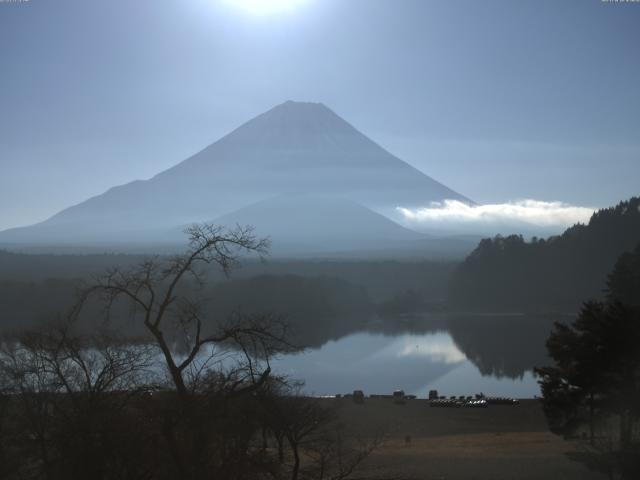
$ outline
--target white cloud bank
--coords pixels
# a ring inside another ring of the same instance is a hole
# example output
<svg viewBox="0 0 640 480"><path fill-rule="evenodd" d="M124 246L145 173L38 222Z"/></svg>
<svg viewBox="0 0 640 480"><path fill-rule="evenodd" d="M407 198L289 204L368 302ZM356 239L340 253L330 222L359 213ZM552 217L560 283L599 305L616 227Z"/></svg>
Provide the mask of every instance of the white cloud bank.
<svg viewBox="0 0 640 480"><path fill-rule="evenodd" d="M401 214L406 222L410 224L435 224L439 223L476 224L528 224L539 227L567 227L579 222L586 223L595 210L591 208L575 206L561 202L548 202L530 199L516 201L498 204L469 205L457 200L445 200L441 202L433 202L427 207L412 209L397 207L397 211Z"/></svg>

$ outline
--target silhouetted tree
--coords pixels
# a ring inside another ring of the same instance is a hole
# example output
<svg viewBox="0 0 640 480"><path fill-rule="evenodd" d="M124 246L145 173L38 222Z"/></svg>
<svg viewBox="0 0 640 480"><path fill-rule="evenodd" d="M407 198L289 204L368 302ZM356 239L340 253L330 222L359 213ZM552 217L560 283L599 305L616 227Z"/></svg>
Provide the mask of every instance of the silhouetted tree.
<svg viewBox="0 0 640 480"><path fill-rule="evenodd" d="M214 331L205 331L207 327L211 328L214 322L203 322L203 299L194 297L180 288L190 280L196 282L190 286L202 287L206 281L203 266L215 264L227 275L238 262L239 254L247 252L266 253L269 240L256 238L250 227L239 227L233 230L226 230L222 227L205 224L191 226L186 232L189 236L189 248L184 254L162 261L157 258L148 259L126 270L112 269L86 289L78 308L92 295L101 295L109 311L117 301L123 299L130 305L134 320L140 321L162 353L172 381L180 397L185 397L190 391L184 377L206 346L233 341L240 343L245 339L259 339L264 348L269 348L269 340L282 341L281 332L276 333L270 332L268 323L256 318L244 319L238 317ZM175 340L186 353L185 357L181 355L171 345ZM258 381L269 374L270 368L253 379Z"/></svg>
<svg viewBox="0 0 640 480"><path fill-rule="evenodd" d="M132 430L124 412L131 406L131 402L154 377L149 369L153 362L153 350L143 345L136 345L110 334L102 333L89 336L74 332L72 322L62 322L20 335L16 338L4 338L0 351L0 376L11 419L1 433L11 457L21 459L10 472L18 478L107 478L142 475L148 465L143 461L139 451L145 439L139 430Z"/></svg>
<svg viewBox="0 0 640 480"><path fill-rule="evenodd" d="M254 252L261 255L267 252L268 240L255 237L250 227L238 227L232 230L205 224L188 228L189 248L185 253L166 260L152 258L126 270L112 269L86 289L76 313L80 311L83 303L94 295L102 297L109 314L122 301L129 306L132 320L141 323L161 353L178 401L174 407L168 405L163 414L163 433L168 451L174 462L175 474L184 478L201 478L232 469L243 469L256 421L228 422L241 417L232 414L231 410L237 409L240 401L228 401L257 391L265 384L271 373L269 359L276 353L295 349L286 339L286 324L278 318L267 314L233 315L224 320L208 317L205 308L205 299L201 294L206 281L206 266L215 265L226 275L237 265L241 254Z"/></svg>
<svg viewBox="0 0 640 480"><path fill-rule="evenodd" d="M587 422L589 426L590 441L593 446L604 445L611 451L606 454L617 459L616 464L628 478L638 473L639 441L637 428L640 419L640 317L635 280L640 270L638 261L640 249L631 254L624 254L617 263L608 281L608 302L589 302L585 304L575 321L569 325L557 323L546 345L556 365L536 369L543 394L543 406L553 429L566 434L574 432ZM613 419L618 419L617 438L616 446L609 441L602 443L596 432L607 430ZM623 304L619 300L627 300L635 304Z"/></svg>
<svg viewBox="0 0 640 480"><path fill-rule="evenodd" d="M610 302L618 302L636 307L640 307L640 242L633 252L626 252L622 254L616 263L613 270L608 277L607 284L607 300Z"/></svg>
<svg viewBox="0 0 640 480"><path fill-rule="evenodd" d="M302 479L309 480L341 480L350 476L356 469L381 443L382 435L364 439L345 436L344 427L338 420L337 407L327 407L326 401L301 395L299 389L302 385L280 378L269 381L269 387L262 390L258 396L259 403L264 411L263 419L266 428L277 442L278 458L281 465L288 464L289 479L294 480ZM284 445L285 441L291 453L290 459L286 458Z"/></svg>

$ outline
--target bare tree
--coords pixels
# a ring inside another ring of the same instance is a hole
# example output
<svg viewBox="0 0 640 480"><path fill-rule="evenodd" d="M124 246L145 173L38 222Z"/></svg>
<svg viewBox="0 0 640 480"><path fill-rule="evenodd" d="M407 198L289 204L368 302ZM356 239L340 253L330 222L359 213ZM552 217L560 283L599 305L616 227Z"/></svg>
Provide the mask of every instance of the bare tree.
<svg viewBox="0 0 640 480"><path fill-rule="evenodd" d="M127 432L127 422L120 421L131 398L138 393L142 380L150 377L149 369L153 361L151 349L125 342L104 332L88 336L74 332L72 322L66 321L2 340L0 351L0 374L11 412L12 421L5 434L14 456L23 458L14 474L19 478L61 478L80 475L93 478L101 478L131 453L124 447L122 439L131 437Z"/></svg>
<svg viewBox="0 0 640 480"><path fill-rule="evenodd" d="M335 424L330 428L325 428L323 432L306 445L305 453L311 460L303 478L317 480L343 480L349 478L361 468L362 464L383 442L383 434L376 435L371 438L362 438L346 435L344 426Z"/></svg>
<svg viewBox="0 0 640 480"><path fill-rule="evenodd" d="M117 300L125 299L162 353L169 375L180 397L186 397L190 390L185 377L197 370L197 359L208 346L219 346L234 343L239 346L248 348L248 344L261 345L264 354L270 353L278 343L284 347L284 324L270 317L236 317L212 329L214 322L203 319L203 298L193 298L193 291L205 286L206 268L211 265L216 266L226 275L239 263L239 256L244 253L266 254L269 244L268 239L255 237L252 227L238 227L228 231L222 227L205 224L191 226L186 232L189 236L189 247L185 253L164 261L155 257L126 270L116 268L109 271L84 291L80 306L91 296L97 294L104 300L109 312ZM271 371L268 365L263 372L250 371L250 375L243 380L260 385ZM187 293L183 289L190 281L193 288Z"/></svg>
<svg viewBox="0 0 640 480"><path fill-rule="evenodd" d="M300 391L302 384L298 382L291 382L284 378L271 378L267 389L261 390L258 399L264 411L261 418L266 424L266 428L276 442L279 464L287 466L282 473L288 472L290 480L340 480L349 478L369 455L381 444L383 436L379 434L369 438L362 438L346 433L344 426L339 420L339 413L336 405L328 405L326 400L304 396ZM285 459L285 448L285 440L290 454Z"/></svg>
<svg viewBox="0 0 640 480"><path fill-rule="evenodd" d="M131 268L110 270L85 289L72 315L79 316L86 301L96 296L103 301L108 317L120 307L127 304L131 320L144 329L160 352L171 383L179 399L178 404L166 403L161 412L162 434L174 467L173 475L185 478L202 478L224 472L243 471L249 458L248 450L258 422L254 415L247 415L247 402L238 400L264 387L271 374L270 359L277 353L296 349L287 340L287 325L280 317L268 313L248 315L235 314L222 320L207 315L207 297L203 294L211 268L217 268L228 276L244 254L266 255L269 244L267 239L255 237L252 227L239 227L229 230L222 227L205 224L192 226L186 232L189 236L189 245L186 253L166 259L159 257L150 258ZM245 422L235 422L244 416Z"/></svg>

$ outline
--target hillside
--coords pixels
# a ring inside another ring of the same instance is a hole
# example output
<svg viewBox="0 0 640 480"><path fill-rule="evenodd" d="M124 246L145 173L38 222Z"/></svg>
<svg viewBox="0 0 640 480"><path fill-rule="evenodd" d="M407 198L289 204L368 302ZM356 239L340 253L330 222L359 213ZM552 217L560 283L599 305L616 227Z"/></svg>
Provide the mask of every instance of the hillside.
<svg viewBox="0 0 640 480"><path fill-rule="evenodd" d="M482 240L478 246L455 271L450 284L449 299L453 307L458 309L521 310L561 309L573 311L586 299L603 297L607 276L622 253L633 250L640 241L640 197L634 197L615 206L595 212L587 225L578 224L566 230L562 235L545 239L533 239L529 242L517 235Z"/></svg>

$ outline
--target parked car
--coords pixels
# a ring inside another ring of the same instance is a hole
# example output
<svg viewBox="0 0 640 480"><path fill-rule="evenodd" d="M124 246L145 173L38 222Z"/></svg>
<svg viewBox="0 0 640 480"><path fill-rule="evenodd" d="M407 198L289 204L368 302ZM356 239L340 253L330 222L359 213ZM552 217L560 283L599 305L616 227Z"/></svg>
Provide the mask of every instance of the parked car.
<svg viewBox="0 0 640 480"><path fill-rule="evenodd" d="M365 399L364 392L361 390L354 390L353 395L353 399L354 403L360 404L364 403L364 397Z"/></svg>

